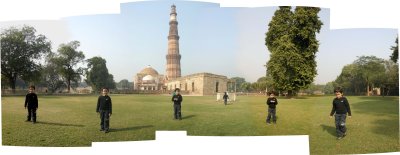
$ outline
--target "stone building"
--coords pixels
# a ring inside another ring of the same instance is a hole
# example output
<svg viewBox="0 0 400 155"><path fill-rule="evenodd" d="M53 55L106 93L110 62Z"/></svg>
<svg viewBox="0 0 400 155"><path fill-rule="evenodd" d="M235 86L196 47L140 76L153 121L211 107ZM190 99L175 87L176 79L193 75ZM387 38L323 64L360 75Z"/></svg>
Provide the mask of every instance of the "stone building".
<svg viewBox="0 0 400 155"><path fill-rule="evenodd" d="M160 75L157 71L150 66L147 66L147 67L141 70L134 78L134 90L162 90L164 85L165 80L164 79L164 75Z"/></svg>
<svg viewBox="0 0 400 155"><path fill-rule="evenodd" d="M178 78L174 80L170 80L165 83L166 86L168 91L172 91L176 88L180 88L180 90L186 94L193 95L215 95L215 94L228 91L228 87L229 88L234 88L234 82L230 81L226 76L219 75L208 73L195 73L197 74L193 74Z"/></svg>

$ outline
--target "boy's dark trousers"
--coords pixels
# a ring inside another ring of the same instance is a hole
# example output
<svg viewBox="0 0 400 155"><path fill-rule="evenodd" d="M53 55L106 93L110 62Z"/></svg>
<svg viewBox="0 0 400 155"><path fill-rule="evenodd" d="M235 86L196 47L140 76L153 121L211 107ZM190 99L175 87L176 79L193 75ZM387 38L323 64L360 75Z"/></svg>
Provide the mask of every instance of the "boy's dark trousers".
<svg viewBox="0 0 400 155"><path fill-rule="evenodd" d="M174 118L177 119L181 119L181 105L179 104L174 104Z"/></svg>
<svg viewBox="0 0 400 155"><path fill-rule="evenodd" d="M273 122L276 123L276 108L268 108L268 114L266 122L269 123L270 123L271 117L272 115Z"/></svg>
<svg viewBox="0 0 400 155"><path fill-rule="evenodd" d="M345 125L346 119L346 114L335 114L335 118L336 132L338 137L343 137L343 136L346 132L347 129Z"/></svg>
<svg viewBox="0 0 400 155"><path fill-rule="evenodd" d="M101 130L109 131L107 130L109 130L109 126L110 116L109 117L110 111L108 110L101 110L99 111L100 115L101 122L100 126L101 124Z"/></svg>
<svg viewBox="0 0 400 155"><path fill-rule="evenodd" d="M28 112L27 121L31 121L31 119L32 117L32 121L35 122L36 122L36 108L29 108L28 106L27 110L28 108Z"/></svg>
<svg viewBox="0 0 400 155"><path fill-rule="evenodd" d="M227 100L224 100L224 104L227 105Z"/></svg>

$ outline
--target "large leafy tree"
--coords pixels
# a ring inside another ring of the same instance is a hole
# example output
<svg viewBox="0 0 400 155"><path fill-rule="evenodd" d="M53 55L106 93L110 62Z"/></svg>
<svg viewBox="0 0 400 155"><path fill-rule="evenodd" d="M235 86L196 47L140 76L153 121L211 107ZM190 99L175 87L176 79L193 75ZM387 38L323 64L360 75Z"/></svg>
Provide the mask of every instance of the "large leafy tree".
<svg viewBox="0 0 400 155"><path fill-rule="evenodd" d="M366 86L367 86L366 91L367 97L371 94L368 92L372 89L370 89L371 85L373 87L378 86L383 82L383 78L382 78L385 74L384 60L376 57L374 56L361 56L353 63L357 65L357 67L356 72L360 75Z"/></svg>
<svg viewBox="0 0 400 155"><path fill-rule="evenodd" d="M57 65L57 69L61 75L65 82L69 93L70 91L71 86L77 86L78 82L81 80L81 76L83 73L83 68L79 67L78 64L80 64L84 62L85 57L82 51L78 51L77 49L80 45L80 41L72 41L68 43L60 45L57 51L58 52L50 61L55 64Z"/></svg>
<svg viewBox="0 0 400 155"><path fill-rule="evenodd" d="M390 57L392 61L396 63L398 60L398 48L399 50L398 41L398 37L397 37L395 42L396 44L396 46L393 46L392 45L391 50L393 50L393 52L391 56Z"/></svg>
<svg viewBox="0 0 400 155"><path fill-rule="evenodd" d="M86 78L87 76L86 82L90 85L92 86L93 90L98 90L102 88L103 87L107 87L110 89L116 88L115 87L115 83L113 79L113 75L109 74L106 64L106 60L100 57L94 57L87 60L87 67Z"/></svg>
<svg viewBox="0 0 400 155"><path fill-rule="evenodd" d="M47 62L42 71L42 82L47 88L50 93L53 93L62 88L65 87L65 83L63 81L62 77L58 72L58 67L53 60L54 60L54 53L50 53L52 54L49 54L46 60L47 60Z"/></svg>
<svg viewBox="0 0 400 155"><path fill-rule="evenodd" d="M389 70L389 68L393 70L393 66L388 63L385 67L385 62L383 59L372 56L361 56L351 64L344 66L341 73L335 81L337 84L345 88L347 92L353 93L359 95L361 94L370 95L371 88L380 87L384 84L388 82L389 78L387 76L394 72Z"/></svg>
<svg viewBox="0 0 400 155"><path fill-rule="evenodd" d="M121 80L118 84L118 87L122 89L128 89L132 87L131 83L126 79Z"/></svg>
<svg viewBox="0 0 400 155"><path fill-rule="evenodd" d="M316 34L321 29L322 23L319 19L318 14L321 8L307 7L297 7L293 13L290 6L281 6L275 13L269 25L269 28L265 38L266 44L270 53L270 59L266 65L268 74L271 76L274 81L274 87L279 90L288 91L288 96L291 96L300 89L305 89L313 82L316 75L316 65L315 56L319 46L318 40L316 38Z"/></svg>
<svg viewBox="0 0 400 155"><path fill-rule="evenodd" d="M246 82L245 78L239 77L233 77L229 80L231 80L235 81L236 89L236 91L243 91L245 90L241 88L242 84Z"/></svg>
<svg viewBox="0 0 400 155"><path fill-rule="evenodd" d="M8 80L9 85L15 94L15 87L17 78L21 78L25 81L37 81L40 77L40 73L41 65L39 60L45 55L51 51L51 43L45 36L40 34L37 36L35 28L25 25L20 29L13 27L6 29L0 34L1 52L1 72L2 76Z"/></svg>

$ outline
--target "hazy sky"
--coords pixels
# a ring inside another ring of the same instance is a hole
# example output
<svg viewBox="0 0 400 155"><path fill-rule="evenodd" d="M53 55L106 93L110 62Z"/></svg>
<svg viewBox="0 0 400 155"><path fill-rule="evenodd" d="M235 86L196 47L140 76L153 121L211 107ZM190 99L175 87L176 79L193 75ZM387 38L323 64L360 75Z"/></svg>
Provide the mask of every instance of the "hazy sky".
<svg viewBox="0 0 400 155"><path fill-rule="evenodd" d="M100 56L106 59L109 72L114 75L114 80L118 82L123 79L133 80L133 76L149 64L161 74L165 74L165 70L169 24L170 5L175 4L177 11L178 28L180 39L181 68L183 76L195 73L206 72L228 76L228 78L237 76L243 77L248 81L253 82L265 75L265 64L269 58L269 53L265 45L265 34L268 29L268 25L277 7L220 7L219 3L175 1L147 1L145 2L133 2L120 4L120 14L102 14L65 17L60 20L36 21L22 21L0 22L0 28L3 29L13 25L29 24L35 27L39 33L46 35L53 43L53 52L58 48L59 44L77 40L81 42L80 50L84 52L86 58ZM332 81L339 75L343 66L352 62L362 55L374 55L381 58L388 59L391 53L390 47L393 46L397 33L397 29L346 29L330 30L330 9L323 8L319 14L321 20L324 24L318 36L320 47L316 57L318 74L314 83L321 84Z"/></svg>

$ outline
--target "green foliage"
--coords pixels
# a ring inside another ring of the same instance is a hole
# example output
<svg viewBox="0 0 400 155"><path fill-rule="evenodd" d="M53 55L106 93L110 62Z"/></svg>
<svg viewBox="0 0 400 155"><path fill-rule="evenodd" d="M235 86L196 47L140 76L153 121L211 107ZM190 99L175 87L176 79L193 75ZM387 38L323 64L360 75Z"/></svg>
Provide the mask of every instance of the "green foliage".
<svg viewBox="0 0 400 155"><path fill-rule="evenodd" d="M242 85L242 84L246 82L245 79L246 78L238 77L233 77L229 80L234 80L236 83L236 91L238 92L243 91L245 90L241 87Z"/></svg>
<svg viewBox="0 0 400 155"><path fill-rule="evenodd" d="M81 79L81 77L80 77L83 73L83 68L80 67L76 68L77 67L79 63L83 63L85 57L82 51L77 51L77 49L80 45L80 41L72 41L67 44L61 44L58 49L57 51L58 53L48 61L55 64L57 67L58 72L60 73L64 80L68 89L68 93L70 92L70 88L72 87L76 87ZM72 84L70 83L73 82Z"/></svg>
<svg viewBox="0 0 400 155"><path fill-rule="evenodd" d="M51 51L51 43L45 36L40 34L38 36L34 27L24 25L20 30L14 27L7 28L0 34L1 50L1 72L2 76L7 79L9 83L14 92L15 90L16 81L19 77L25 81L32 81L30 82L38 81L40 77L40 72L41 68L40 59Z"/></svg>
<svg viewBox="0 0 400 155"><path fill-rule="evenodd" d="M133 84L126 79L125 79L121 80L121 81L117 83L117 88L122 89L129 89L133 87Z"/></svg>
<svg viewBox="0 0 400 155"><path fill-rule="evenodd" d="M86 78L87 76L86 82L90 85L91 85L93 90L99 90L104 87L111 89L115 88L115 83L113 79L113 75L109 74L106 64L106 60L100 57L94 57L87 60L88 63L87 66Z"/></svg>
<svg viewBox="0 0 400 155"><path fill-rule="evenodd" d="M54 58L54 53L52 53L48 55L47 59L47 63L45 67L43 68L42 73L42 79L44 84L47 88L50 93L53 93L62 88L66 86L65 85L61 76L58 72L58 67L53 60Z"/></svg>
<svg viewBox="0 0 400 155"><path fill-rule="evenodd" d="M342 72L335 81L336 83L345 88L345 92L352 94L356 94L358 95L365 94L369 95L369 91L374 87L379 87L388 81L387 74L392 73L386 71L385 64L383 59L372 56L361 56L351 64L347 65L343 67Z"/></svg>
<svg viewBox="0 0 400 155"><path fill-rule="evenodd" d="M399 50L398 41L398 37L397 37L395 42L396 44L396 46L392 46L391 49L392 51L393 49L393 52L391 56L390 57L391 60L396 63L398 60L398 48Z"/></svg>
<svg viewBox="0 0 400 155"><path fill-rule="evenodd" d="M322 23L319 19L318 14L321 8L307 7L296 7L294 12L291 11L291 7L280 7L275 13L269 25L268 31L266 34L266 44L270 53L270 59L266 65L268 74L272 77L274 86L277 90L288 91L289 96L301 89L306 89L313 81L317 73L316 68L315 54L318 50L319 44L315 34L321 29Z"/></svg>

